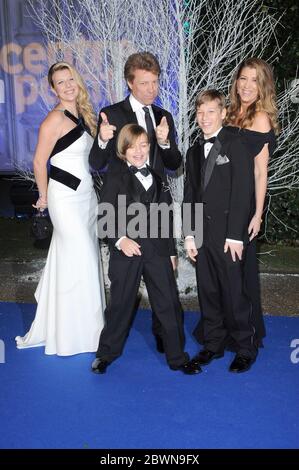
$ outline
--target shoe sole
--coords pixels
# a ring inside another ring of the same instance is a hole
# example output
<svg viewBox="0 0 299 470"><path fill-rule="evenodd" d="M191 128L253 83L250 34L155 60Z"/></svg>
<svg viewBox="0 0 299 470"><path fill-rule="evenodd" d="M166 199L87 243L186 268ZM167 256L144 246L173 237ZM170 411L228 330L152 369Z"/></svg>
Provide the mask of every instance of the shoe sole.
<svg viewBox="0 0 299 470"><path fill-rule="evenodd" d="M252 363L250 366L242 370L233 370L229 369L228 368L229 372L234 373L242 373L246 372L252 368L250 367L254 364Z"/></svg>
<svg viewBox="0 0 299 470"><path fill-rule="evenodd" d="M197 370L191 373L184 373L184 375L196 375L203 372L202 370Z"/></svg>
<svg viewBox="0 0 299 470"><path fill-rule="evenodd" d="M211 363L214 359L218 359L224 357L224 353L220 354L218 354L213 357L213 358L208 361L204 362L195 360L196 361L192 361L194 364L199 365L207 365Z"/></svg>
<svg viewBox="0 0 299 470"><path fill-rule="evenodd" d="M247 368L243 370L230 370L229 368L229 372L234 373L238 373L236 374L247 372L249 370L250 370L251 367L250 367L248 368Z"/></svg>
<svg viewBox="0 0 299 470"><path fill-rule="evenodd" d="M99 375L106 373L106 368L104 371L100 371L95 369L91 369L92 372Z"/></svg>

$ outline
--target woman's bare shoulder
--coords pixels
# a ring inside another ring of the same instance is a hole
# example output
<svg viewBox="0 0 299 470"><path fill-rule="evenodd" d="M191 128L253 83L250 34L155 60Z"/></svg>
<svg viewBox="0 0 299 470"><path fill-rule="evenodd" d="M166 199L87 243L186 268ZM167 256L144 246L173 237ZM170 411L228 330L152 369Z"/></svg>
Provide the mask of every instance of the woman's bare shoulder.
<svg viewBox="0 0 299 470"><path fill-rule="evenodd" d="M42 122L40 127L40 131L43 132L50 132L56 134L54 135L58 135L60 134L62 130L62 126L65 119L65 115L61 112L55 111L57 110L51 110Z"/></svg>
<svg viewBox="0 0 299 470"><path fill-rule="evenodd" d="M260 132L269 132L271 129L271 123L268 115L267 112L263 111L259 111L255 114L251 128L251 130L254 130Z"/></svg>

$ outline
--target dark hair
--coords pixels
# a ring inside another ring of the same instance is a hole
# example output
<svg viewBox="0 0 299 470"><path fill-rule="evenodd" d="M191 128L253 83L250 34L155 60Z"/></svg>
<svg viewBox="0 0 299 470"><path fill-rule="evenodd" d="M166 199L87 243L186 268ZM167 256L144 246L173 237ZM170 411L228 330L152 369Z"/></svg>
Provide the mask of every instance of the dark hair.
<svg viewBox="0 0 299 470"><path fill-rule="evenodd" d="M138 52L140 53L135 53L129 56L125 64L124 69L124 77L126 81L131 82L134 80L134 74L135 70L139 69L148 71L159 76L161 72L161 68L157 59L152 53L148 52Z"/></svg>
<svg viewBox="0 0 299 470"><path fill-rule="evenodd" d="M195 107L196 109L206 102L217 100L220 108L222 110L226 107L225 98L224 94L215 89L211 89L203 91L197 96L195 103Z"/></svg>
<svg viewBox="0 0 299 470"><path fill-rule="evenodd" d="M133 123L134 124L128 124L123 127L119 133L117 139L116 147L117 151L117 155L120 159L125 160L125 155L127 150L136 142L137 138L142 135L146 136L149 142L147 131L146 133L145 129L137 124Z"/></svg>

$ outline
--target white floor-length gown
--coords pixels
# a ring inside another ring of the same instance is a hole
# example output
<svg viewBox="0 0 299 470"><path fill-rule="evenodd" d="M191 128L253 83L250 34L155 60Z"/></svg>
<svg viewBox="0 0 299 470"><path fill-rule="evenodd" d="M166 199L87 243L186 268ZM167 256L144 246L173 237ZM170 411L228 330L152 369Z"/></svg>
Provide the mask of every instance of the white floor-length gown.
<svg viewBox="0 0 299 470"><path fill-rule="evenodd" d="M18 349L40 346L45 346L45 353L64 356L97 351L99 338L103 325L103 314L105 306L105 297L102 267L98 242L96 234L96 212L97 200L88 163L88 158L93 139L86 130L81 120L76 120L77 126L57 141L50 158L51 167L48 189L48 208L54 229L45 267L35 294L38 305L35 318L28 333L23 337L17 336L16 341ZM73 120L77 119L65 110L65 114Z"/></svg>

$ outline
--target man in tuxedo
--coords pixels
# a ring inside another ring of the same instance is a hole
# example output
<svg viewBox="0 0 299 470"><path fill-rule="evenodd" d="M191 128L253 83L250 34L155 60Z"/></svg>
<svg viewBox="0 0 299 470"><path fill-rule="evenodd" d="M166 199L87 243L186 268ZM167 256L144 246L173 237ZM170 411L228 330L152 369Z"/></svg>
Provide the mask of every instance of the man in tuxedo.
<svg viewBox="0 0 299 470"><path fill-rule="evenodd" d="M203 133L205 140L196 144L188 150L186 162L186 176L184 192L184 203L192 203L194 217L194 203L203 203L203 241L201 245L196 246L196 238L185 232L185 244L188 256L196 263L197 284L202 318L194 332L197 339L203 343L204 349L192 360L197 364L205 365L218 358L223 357L228 340L234 341L236 355L228 370L238 373L247 371L255 361L257 350L254 344L254 328L252 322L252 307L243 287L243 260L248 240L248 227L251 201L254 196L254 180L253 163L249 156L238 135L234 135L222 125L226 113L224 96L216 90L208 90L200 94L196 101L196 110L197 122Z"/></svg>
<svg viewBox="0 0 299 470"><path fill-rule="evenodd" d="M129 55L124 68L124 76L131 94L125 100L102 109L99 115L98 132L90 153L89 162L92 168L96 170L101 170L109 163L109 169L113 168L116 158L116 139L123 126L130 123L137 123L146 130L150 139L150 154L147 164L157 172L162 175L165 169L176 170L181 166L182 157L177 147L175 139L175 129L172 115L167 111L153 104L158 95L159 89L159 78L161 71L157 58L149 52L141 52ZM161 324L153 312L153 323L152 327L158 351L164 352L161 336Z"/></svg>
<svg viewBox="0 0 299 470"><path fill-rule="evenodd" d="M105 325L101 333L97 354L92 366L92 371L102 375L113 360L120 356L129 333L134 313L134 306L142 274L148 291L150 301L162 326L162 339L168 365L172 370L179 370L188 375L200 373L200 367L189 360L189 356L184 351L184 335L180 304L170 257L173 243L171 217L169 211L163 217L156 220L151 217L158 203L168 207L171 202L171 197L165 179L146 164L149 152L149 143L146 131L138 124L128 124L123 127L118 136L117 148L120 159L115 161L112 169L106 173L101 193L101 205L104 213L109 207L114 209L108 217L107 228L110 253L109 276L111 282L109 303L105 311ZM136 203L140 204L143 210L144 218L139 223L139 233L132 232L132 220L135 219ZM121 205L125 208L126 217L119 217ZM156 236L152 236L153 222L157 225ZM162 236L166 228L169 236ZM129 209L133 203L134 211Z"/></svg>

